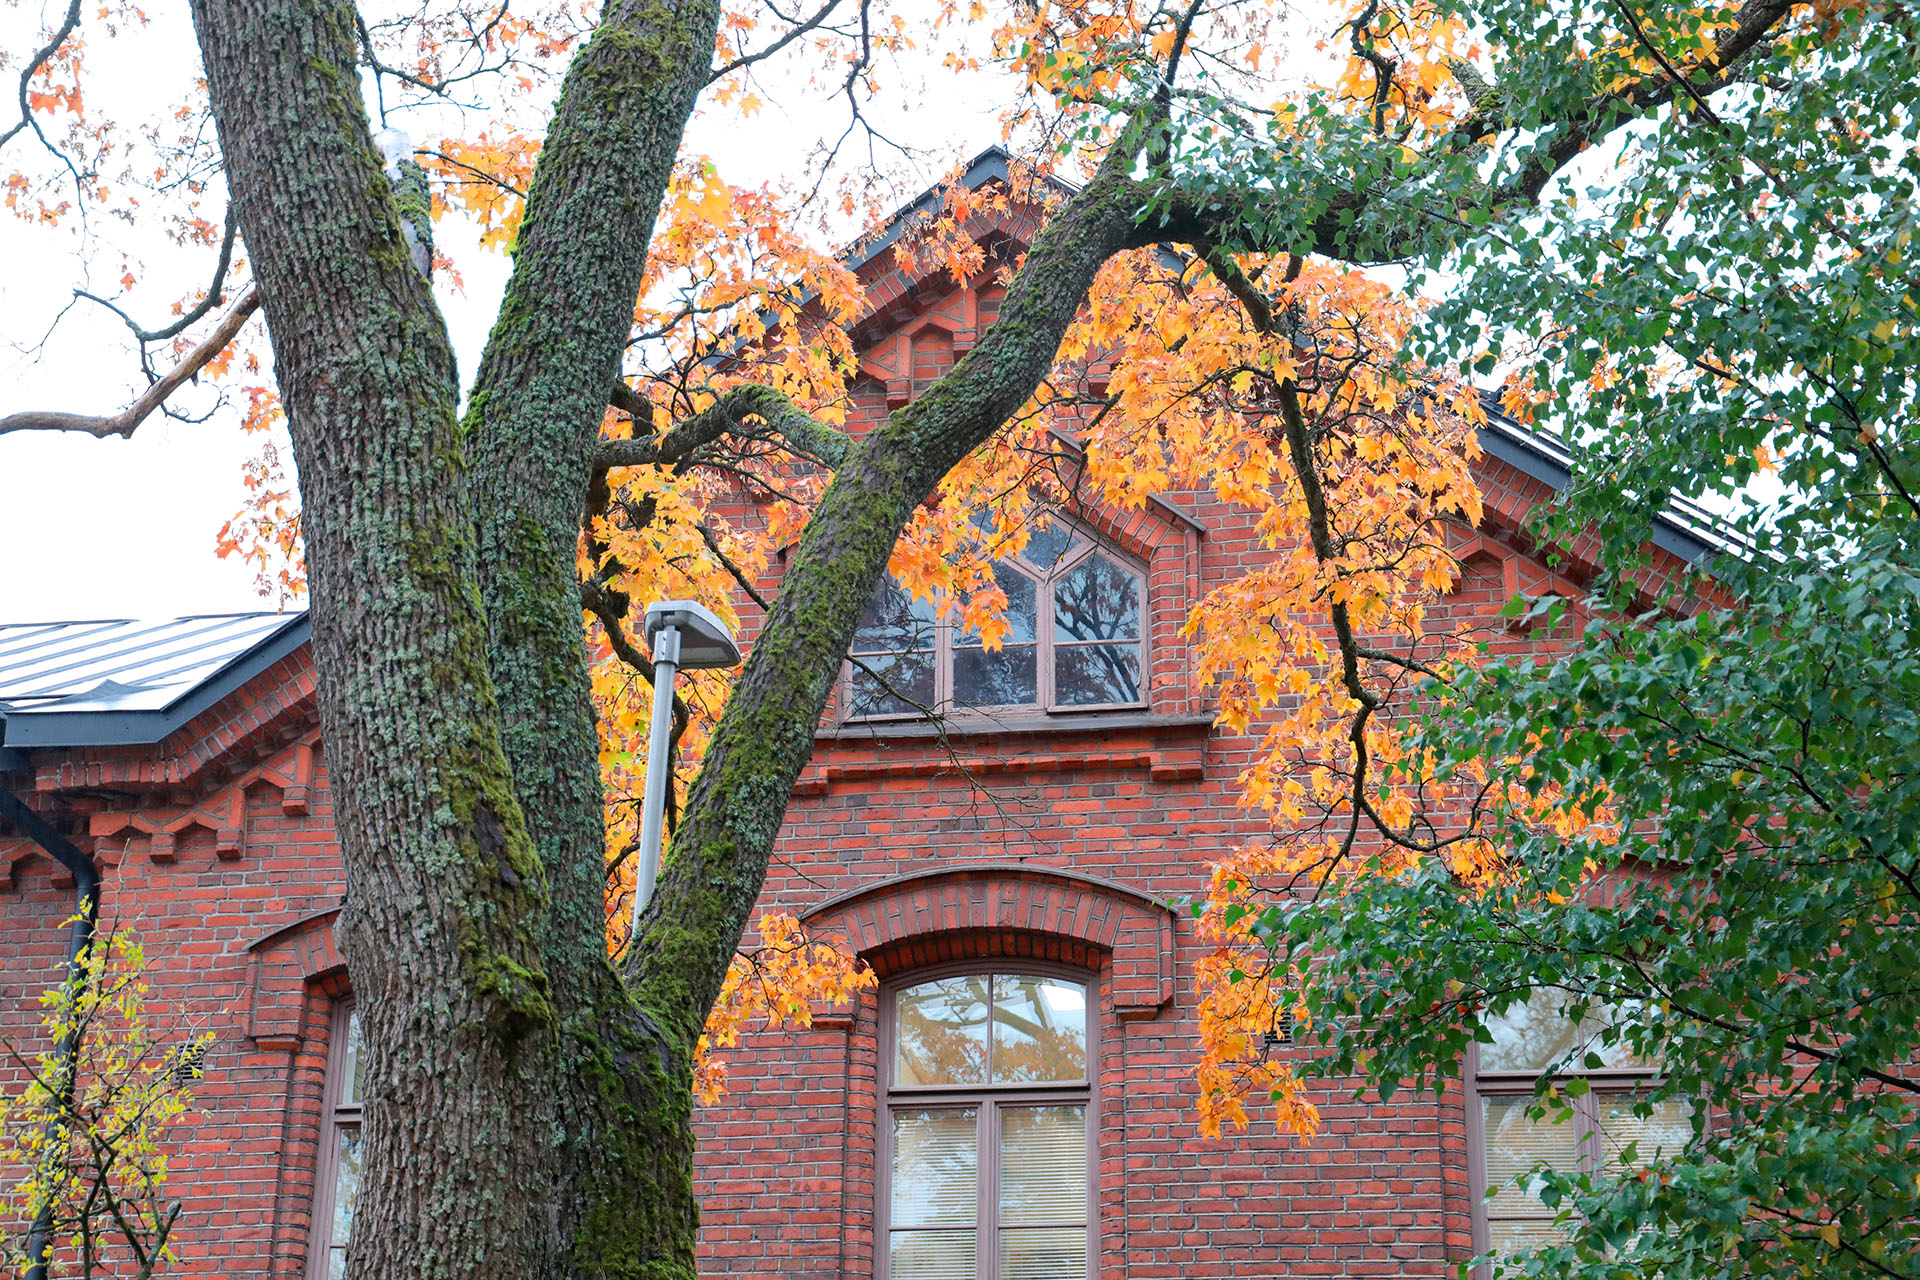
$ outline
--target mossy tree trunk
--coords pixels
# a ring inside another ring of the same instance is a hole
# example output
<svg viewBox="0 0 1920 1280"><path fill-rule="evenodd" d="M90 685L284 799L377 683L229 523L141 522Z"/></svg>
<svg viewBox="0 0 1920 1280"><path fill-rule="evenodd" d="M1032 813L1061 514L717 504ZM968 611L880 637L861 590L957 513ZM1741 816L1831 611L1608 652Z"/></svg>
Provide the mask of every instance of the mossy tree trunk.
<svg viewBox="0 0 1920 1280"><path fill-rule="evenodd" d="M697 1210L691 1179L690 1053L758 896L784 811L851 633L915 504L1034 391L1101 263L1152 238L1204 234L1205 210L1141 226L1152 191L1130 176L1142 146L1123 146L1037 238L995 324L948 376L862 441L847 445L716 734L623 974L605 960L602 922L603 812L574 564L576 539L607 394L619 368L656 211L694 98L706 81L719 9L714 0L619 0L571 66L536 173L506 295L462 419L454 357L427 283L411 262L358 92L351 0L193 0L236 213L260 283L301 478L320 704L348 889L339 931L366 1033L367 1111L350 1275L356 1280L692 1276ZM1331 245L1336 218L1304 239Z"/></svg>

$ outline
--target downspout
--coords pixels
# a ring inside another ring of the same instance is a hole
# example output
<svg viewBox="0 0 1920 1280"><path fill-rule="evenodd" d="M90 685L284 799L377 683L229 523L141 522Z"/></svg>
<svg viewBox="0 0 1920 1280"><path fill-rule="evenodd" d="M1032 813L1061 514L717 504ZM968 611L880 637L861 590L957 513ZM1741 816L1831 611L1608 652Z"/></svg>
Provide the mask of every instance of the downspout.
<svg viewBox="0 0 1920 1280"><path fill-rule="evenodd" d="M75 877L76 907L71 922L64 985L69 1008L80 999L88 979L84 957L95 936L99 910L99 874L92 860L56 831L7 788L0 785L0 817L30 839ZM79 1025L69 1025L56 1046L55 1099L50 1127L72 1111L81 1045ZM54 1228L54 1207L49 1201L38 1211L27 1235L26 1254L30 1264L25 1280L48 1280Z"/></svg>

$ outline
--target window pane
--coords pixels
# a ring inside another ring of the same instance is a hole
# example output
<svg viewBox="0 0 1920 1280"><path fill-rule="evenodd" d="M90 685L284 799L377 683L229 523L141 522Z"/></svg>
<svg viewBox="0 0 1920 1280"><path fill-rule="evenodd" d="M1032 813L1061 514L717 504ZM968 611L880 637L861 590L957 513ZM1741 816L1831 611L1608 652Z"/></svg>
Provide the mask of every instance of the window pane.
<svg viewBox="0 0 1920 1280"><path fill-rule="evenodd" d="M1576 1171L1578 1155L1578 1128L1572 1117L1558 1124L1549 1116L1535 1121L1524 1113L1534 1100L1530 1097L1483 1097L1482 1107L1486 1180L1491 1197L1487 1203L1488 1216L1551 1213L1537 1198L1533 1183L1517 1188L1514 1181L1540 1163L1564 1172Z"/></svg>
<svg viewBox="0 0 1920 1280"><path fill-rule="evenodd" d="M1620 1154L1629 1144L1637 1144L1636 1164L1645 1165L1660 1152L1671 1155L1680 1151L1692 1139L1691 1108L1684 1099L1668 1099L1653 1105L1651 1113L1646 1118L1634 1114L1634 1102L1630 1096L1598 1096L1600 1133L1599 1144L1606 1170L1612 1174L1621 1168Z"/></svg>
<svg viewBox="0 0 1920 1280"><path fill-rule="evenodd" d="M1602 1045L1598 1039L1608 1014L1599 1004L1591 1005L1587 1019L1577 1026L1565 1013L1572 999L1567 993L1551 989L1533 991L1523 1003L1512 1006L1499 1016L1485 1018L1485 1025L1494 1041L1479 1046L1479 1070L1483 1072L1540 1072L1564 1063L1567 1071L1582 1071L1586 1052L1596 1053L1607 1067L1649 1066L1636 1060L1624 1044Z"/></svg>
<svg viewBox="0 0 1920 1280"><path fill-rule="evenodd" d="M984 1083L986 1078L989 979L980 974L926 982L898 993L895 1029L895 1082L900 1085Z"/></svg>
<svg viewBox="0 0 1920 1280"><path fill-rule="evenodd" d="M1566 1237L1565 1230L1554 1223L1551 1217L1545 1218L1497 1220L1489 1221L1489 1246L1500 1255L1510 1255L1521 1250L1562 1242Z"/></svg>
<svg viewBox="0 0 1920 1280"><path fill-rule="evenodd" d="M873 674L856 666L851 671L851 716L865 716L919 713L932 707L934 700L934 655L930 652L865 655L859 659Z"/></svg>
<svg viewBox="0 0 1920 1280"><path fill-rule="evenodd" d="M976 1280L976 1233L971 1227L964 1231L891 1231L888 1270L889 1280Z"/></svg>
<svg viewBox="0 0 1920 1280"><path fill-rule="evenodd" d="M1076 1081L1086 1077L1086 989L1078 984L1045 978L1004 975L994 978L993 1052L993 1082Z"/></svg>
<svg viewBox="0 0 1920 1280"><path fill-rule="evenodd" d="M349 1242L352 1217L357 1197L360 1168L360 1130L356 1125L338 1128L334 1167L333 1219L330 1243L343 1249Z"/></svg>
<svg viewBox="0 0 1920 1280"><path fill-rule="evenodd" d="M1007 645L995 653L979 648L956 648L954 655L953 696L957 704L977 707L1034 705L1038 698L1036 645Z"/></svg>
<svg viewBox="0 0 1920 1280"><path fill-rule="evenodd" d="M891 1227L973 1227L977 1210L977 1109L954 1109L898 1111L893 1112Z"/></svg>
<svg viewBox="0 0 1920 1280"><path fill-rule="evenodd" d="M343 1055L343 1078L340 1105L347 1106L358 1105L362 1102L363 1068L361 1055L362 1035L357 1009L353 1009L348 1012L346 1042Z"/></svg>
<svg viewBox="0 0 1920 1280"><path fill-rule="evenodd" d="M1108 557L1096 553L1063 577L1055 584L1054 599L1055 614L1054 637L1056 641L1082 641L1136 639L1140 636L1140 592L1137 577Z"/></svg>
<svg viewBox="0 0 1920 1280"><path fill-rule="evenodd" d="M1043 1229L1028 1228L1004 1230L1000 1238L1000 1280L1083 1280L1087 1273L1087 1240L1085 1227Z"/></svg>
<svg viewBox="0 0 1920 1280"><path fill-rule="evenodd" d="M1003 619L1009 627L1002 642L1009 645L1034 642L1038 639L1037 600L1037 585L1033 579L1005 565L996 564L995 569L996 581L1008 600ZM960 644L977 645L981 642L978 633L969 628L960 631L955 640Z"/></svg>
<svg viewBox="0 0 1920 1280"><path fill-rule="evenodd" d="M1060 646L1055 653L1055 700L1058 705L1080 706L1139 702L1140 654L1137 642L1122 645Z"/></svg>
<svg viewBox="0 0 1920 1280"><path fill-rule="evenodd" d="M930 601L913 597L889 577L881 581L867 607L850 649L851 653L892 652L932 649L934 633L934 608Z"/></svg>
<svg viewBox="0 0 1920 1280"><path fill-rule="evenodd" d="M1088 1204L1086 1108L1082 1105L1033 1107L1002 1106L999 1156L1000 1184L999 1200L1000 1222L1004 1225L1035 1223L1083 1223L1087 1220Z"/></svg>
<svg viewBox="0 0 1920 1280"><path fill-rule="evenodd" d="M1033 529L1023 553L1023 559L1041 569L1050 569L1072 550L1081 545L1081 540L1063 520L1056 517L1050 519L1046 527Z"/></svg>

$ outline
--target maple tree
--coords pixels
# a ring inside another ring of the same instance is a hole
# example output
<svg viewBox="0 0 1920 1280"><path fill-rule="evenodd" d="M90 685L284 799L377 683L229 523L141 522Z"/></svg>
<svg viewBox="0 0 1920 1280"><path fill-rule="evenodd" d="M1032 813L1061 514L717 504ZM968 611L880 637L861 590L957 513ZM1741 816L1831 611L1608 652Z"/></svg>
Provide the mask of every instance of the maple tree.
<svg viewBox="0 0 1920 1280"><path fill-rule="evenodd" d="M997 320L955 366L864 436L843 431L857 290L846 268L796 229L821 188L740 190L679 145L697 97L749 113L760 105L744 73L784 51L859 106L877 63L911 44L902 16L832 0L810 15L644 0L522 13L454 3L388 14L260 0L195 0L207 89L181 116L218 125L219 154L186 142L178 239L219 253L213 281L159 330L128 322L142 349L165 353L144 413L218 359L239 370L256 427L283 410L299 467L298 512L271 456L250 477L256 497L225 538L269 567L299 539L311 584L315 661L349 897L338 928L366 1028L368 1104L353 1276L692 1274L691 1097L722 1082L710 1050L755 1016L805 1021L809 996L848 997L864 979L830 946L770 917L758 952L739 954L781 817L856 625L885 575L957 612L993 647L1005 632L993 559L1019 550L1075 487L1124 506L1165 488L1206 488L1256 511L1273 563L1200 604L1191 623L1228 723L1269 735L1247 790L1290 834L1222 865L1214 917L1225 947L1207 976L1206 1123L1235 1118L1247 1085L1272 1093L1295 1128L1312 1126L1311 1104L1267 1036L1297 988L1242 889L1306 871L1328 885L1360 847L1383 885L1432 868L1471 884L1498 882L1510 854L1481 824L1442 839L1431 813L1465 794L1469 818L1514 811L1565 834L1592 827L1589 792L1429 778L1430 745L1397 727L1396 700L1417 679L1468 679L1472 637L1427 633L1426 603L1454 572L1443 526L1479 517L1470 469L1483 405L1453 357L1404 360L1421 311L1350 267L1383 262L1523 264L1543 192L1583 150L1654 121L1694 122L1705 95L1787 68L1879 12L1758 3L1675 12L1374 4L1333 16L1323 76L1273 101L1280 14L1232 4L1153 8L1116 0L936 11L931 30L964 65L970 24L1026 88L1006 118L1036 162L1001 191L948 190L945 212L894 250L1002 289ZM633 601L671 595L762 616L745 669L689 683L678 758L693 760L656 893L630 937L617 910L632 851L645 673L628 630ZM77 1L23 66L15 146L36 142L59 162L9 177L9 209L55 221L149 180L103 167L124 151L112 125L85 114ZM430 283L434 215L468 217L513 266L485 354L463 385ZM413 154L377 155L360 69L384 118L389 95L432 106L485 88L484 111ZM961 231L974 201L1046 212L1023 260L996 261ZM270 362L227 343L254 307L266 313L274 390L244 382ZM136 430L132 412L105 419L28 412L1 429ZM760 595L772 549L792 546L776 594ZM732 511L741 493L768 499L757 525ZM216 222L194 203L225 192L233 211ZM1084 461L1062 465L1055 429L1070 432ZM1085 178L1069 192L1047 182L1056 167ZM197 347L187 336L235 298Z"/></svg>

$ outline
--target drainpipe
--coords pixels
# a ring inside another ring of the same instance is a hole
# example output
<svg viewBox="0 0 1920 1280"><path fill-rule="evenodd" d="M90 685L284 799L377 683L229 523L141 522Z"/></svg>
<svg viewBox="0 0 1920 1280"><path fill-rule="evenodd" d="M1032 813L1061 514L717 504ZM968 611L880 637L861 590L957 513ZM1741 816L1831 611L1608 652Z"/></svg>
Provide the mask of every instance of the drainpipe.
<svg viewBox="0 0 1920 1280"><path fill-rule="evenodd" d="M99 908L99 875L91 859L59 834L6 787L0 787L0 816L35 843L75 877L76 905L71 927L64 982L69 1001L77 1001L83 992L88 975L82 958L95 937ZM72 1110L81 1045L78 1026L69 1026L56 1046L55 1095L52 1124ZM53 1230L53 1207L50 1202L37 1213L28 1234L26 1254L30 1264L25 1280L48 1280Z"/></svg>

